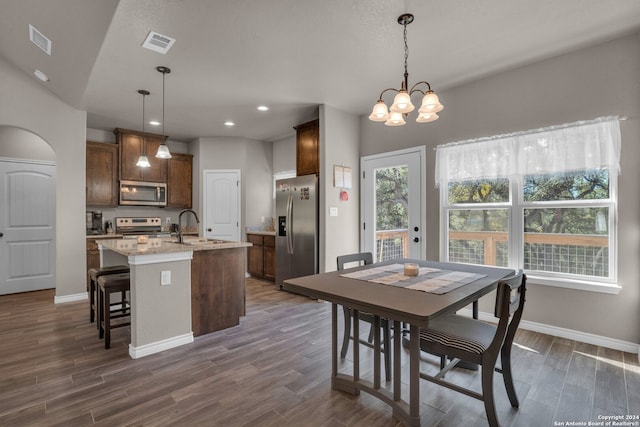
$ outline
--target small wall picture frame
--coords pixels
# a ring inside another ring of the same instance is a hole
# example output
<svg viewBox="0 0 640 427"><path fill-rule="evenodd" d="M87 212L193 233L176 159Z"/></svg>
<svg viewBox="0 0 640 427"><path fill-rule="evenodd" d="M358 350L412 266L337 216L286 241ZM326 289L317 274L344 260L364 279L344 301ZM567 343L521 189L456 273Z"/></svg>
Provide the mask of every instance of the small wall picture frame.
<svg viewBox="0 0 640 427"><path fill-rule="evenodd" d="M345 189L352 189L352 168L347 166L339 165L334 165L334 187Z"/></svg>

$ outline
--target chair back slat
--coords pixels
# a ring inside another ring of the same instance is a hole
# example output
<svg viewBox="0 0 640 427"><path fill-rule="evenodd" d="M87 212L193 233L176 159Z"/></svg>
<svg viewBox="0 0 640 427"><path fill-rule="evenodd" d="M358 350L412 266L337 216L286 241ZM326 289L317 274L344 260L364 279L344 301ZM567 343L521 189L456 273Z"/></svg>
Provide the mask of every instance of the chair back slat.
<svg viewBox="0 0 640 427"><path fill-rule="evenodd" d="M501 318L503 314L509 316L514 314L520 307L523 303L523 295L526 277L521 271L513 276L500 281L496 295L496 301L494 314L496 318Z"/></svg>
<svg viewBox="0 0 640 427"><path fill-rule="evenodd" d="M358 262L358 265L367 265L373 263L373 257L371 252L363 252L361 253L357 253L339 256L337 258L337 268L339 271L345 269L345 264L354 263Z"/></svg>

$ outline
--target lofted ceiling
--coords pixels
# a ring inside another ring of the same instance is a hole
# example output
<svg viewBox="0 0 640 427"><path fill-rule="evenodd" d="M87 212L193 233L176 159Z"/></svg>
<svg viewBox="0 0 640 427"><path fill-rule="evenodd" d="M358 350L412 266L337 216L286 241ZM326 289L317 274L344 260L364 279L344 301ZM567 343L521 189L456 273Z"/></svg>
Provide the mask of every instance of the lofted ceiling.
<svg viewBox="0 0 640 427"><path fill-rule="evenodd" d="M636 0L457 0L445 1L423 0L233 0L0 0L0 56L32 77L35 68L49 75L49 82L38 82L74 108L87 111L87 127L108 130L118 127L142 130L142 97L136 91L143 88L152 92L146 99L146 121L162 118L162 77L155 66L167 66L173 71L166 76L164 132L173 140L188 141L198 137L233 136L268 141L292 135L292 126L315 117L319 103L358 115L368 114L383 88L400 86L403 70L403 27L396 22L399 15L410 11L416 19L408 28L410 83L428 79L435 92L492 74L640 30L640 2ZM177 39L166 56L140 47L151 30ZM30 23L53 42L51 57L28 40ZM146 125L144 130L160 134L162 128ZM269 105L269 112L256 111L257 105ZM226 119L235 122L235 127L224 126Z"/></svg>

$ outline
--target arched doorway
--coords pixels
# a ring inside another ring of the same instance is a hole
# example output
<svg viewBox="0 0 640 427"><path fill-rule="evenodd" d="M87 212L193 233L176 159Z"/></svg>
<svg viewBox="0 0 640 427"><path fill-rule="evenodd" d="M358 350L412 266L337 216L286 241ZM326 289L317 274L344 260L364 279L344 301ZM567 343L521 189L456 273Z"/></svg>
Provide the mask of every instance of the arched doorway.
<svg viewBox="0 0 640 427"><path fill-rule="evenodd" d="M56 174L55 151L39 136L26 130L11 126L0 126L0 294L6 294L51 288L55 288L55 198L56 194L55 183Z"/></svg>

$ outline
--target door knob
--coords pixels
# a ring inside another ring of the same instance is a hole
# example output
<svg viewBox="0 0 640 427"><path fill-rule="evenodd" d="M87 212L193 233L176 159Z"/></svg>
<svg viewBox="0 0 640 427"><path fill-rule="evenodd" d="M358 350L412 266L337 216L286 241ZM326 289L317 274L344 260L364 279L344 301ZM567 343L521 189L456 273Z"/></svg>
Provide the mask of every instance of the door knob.
<svg viewBox="0 0 640 427"><path fill-rule="evenodd" d="M417 227L414 227L414 231L417 232L419 231L419 227L415 226Z"/></svg>
<svg viewBox="0 0 640 427"><path fill-rule="evenodd" d="M207 228L207 232L212 232L212 228Z"/></svg>
<svg viewBox="0 0 640 427"><path fill-rule="evenodd" d="M419 238L418 237L414 237L413 241L417 243L418 241L419 243Z"/></svg>
<svg viewBox="0 0 640 427"><path fill-rule="evenodd" d="M3 237L3 233L0 232L0 237Z"/></svg>

